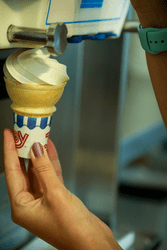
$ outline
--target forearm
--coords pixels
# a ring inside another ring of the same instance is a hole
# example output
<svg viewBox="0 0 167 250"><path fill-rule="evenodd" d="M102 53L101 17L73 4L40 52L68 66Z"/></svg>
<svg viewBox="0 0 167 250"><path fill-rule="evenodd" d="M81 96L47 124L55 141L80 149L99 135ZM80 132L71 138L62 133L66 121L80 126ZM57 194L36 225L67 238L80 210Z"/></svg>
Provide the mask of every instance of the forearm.
<svg viewBox="0 0 167 250"><path fill-rule="evenodd" d="M150 76L154 90L155 94L159 107L160 111L166 127L167 129L167 52L154 56L156 55L151 55L147 53L146 54L147 62Z"/></svg>
<svg viewBox="0 0 167 250"><path fill-rule="evenodd" d="M149 73L157 100L162 117L167 128L167 52L163 52L156 55L152 55L146 52L146 56ZM167 5L166 1L158 0L151 0L153 1L148 0L142 1L144 2L143 4L141 0L133 0L131 1L138 15L141 24L143 28L151 27L158 28L167 28Z"/></svg>

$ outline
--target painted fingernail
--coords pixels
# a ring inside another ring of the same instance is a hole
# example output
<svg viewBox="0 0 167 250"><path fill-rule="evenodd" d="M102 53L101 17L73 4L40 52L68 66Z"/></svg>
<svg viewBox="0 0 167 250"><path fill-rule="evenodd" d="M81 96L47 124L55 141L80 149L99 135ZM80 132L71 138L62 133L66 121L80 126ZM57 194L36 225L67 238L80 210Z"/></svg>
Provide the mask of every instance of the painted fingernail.
<svg viewBox="0 0 167 250"><path fill-rule="evenodd" d="M41 144L42 143L36 142L35 142L32 147L33 152L35 157L38 158L42 156L43 156L44 152L43 153L43 148Z"/></svg>

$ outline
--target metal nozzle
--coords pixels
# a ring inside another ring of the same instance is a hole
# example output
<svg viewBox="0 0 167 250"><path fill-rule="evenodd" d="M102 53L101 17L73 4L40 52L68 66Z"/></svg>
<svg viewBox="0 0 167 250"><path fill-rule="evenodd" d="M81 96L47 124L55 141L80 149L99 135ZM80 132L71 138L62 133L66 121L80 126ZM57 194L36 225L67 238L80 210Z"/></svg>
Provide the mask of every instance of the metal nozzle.
<svg viewBox="0 0 167 250"><path fill-rule="evenodd" d="M12 43L18 43L24 45L24 47L32 47L30 48L41 47L46 46L50 54L57 55L63 54L67 46L67 28L65 24L63 23L54 23L56 24L51 24L47 30L31 28L20 27L12 25L10 25L7 31L7 37L9 42Z"/></svg>

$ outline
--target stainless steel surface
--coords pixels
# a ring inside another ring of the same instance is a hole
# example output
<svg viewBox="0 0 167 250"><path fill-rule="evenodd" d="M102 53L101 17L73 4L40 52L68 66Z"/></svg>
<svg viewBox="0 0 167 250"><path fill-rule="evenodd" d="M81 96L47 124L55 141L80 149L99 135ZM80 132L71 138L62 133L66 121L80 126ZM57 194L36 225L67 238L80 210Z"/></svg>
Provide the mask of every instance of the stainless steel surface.
<svg viewBox="0 0 167 250"><path fill-rule="evenodd" d="M103 220L109 222L110 227L114 230L116 223L117 186L117 175L118 167L116 163L116 137L118 113L118 105L120 82L120 74L123 40L123 35L121 38L117 40L112 39L103 41L85 41L84 62L83 82L81 103L80 120L80 126L79 143L77 153L76 171L77 181L76 190L79 197L89 209Z"/></svg>
<svg viewBox="0 0 167 250"><path fill-rule="evenodd" d="M123 31L134 33L138 32L138 28L140 23L137 21L125 21L123 28Z"/></svg>
<svg viewBox="0 0 167 250"><path fill-rule="evenodd" d="M155 147L151 148L140 157L132 160L120 173L120 185L119 189L120 193L118 200L118 222L119 226L129 228L133 228L134 230L147 232L147 233L156 235L162 239L162 243L157 250L166 250L167 240L167 227L166 223L167 219L167 169L167 152L162 148L162 139L160 144L159 142Z"/></svg>
<svg viewBox="0 0 167 250"><path fill-rule="evenodd" d="M37 47L46 46L50 54L57 55L63 54L67 46L67 28L65 24L63 23L53 23L55 24L50 24L49 28L47 30L39 29L32 28L20 27L14 25L10 25L7 31L7 37L9 42L12 43L18 43L24 45L24 47L33 47L31 48Z"/></svg>
<svg viewBox="0 0 167 250"><path fill-rule="evenodd" d="M141 188L145 188L152 189L164 192L167 192L167 153L166 149L163 148L163 142L167 143L165 142L167 141L166 136L166 134L161 138L159 138L159 140L154 147L150 148L148 148L146 152L142 155L141 156L134 159L131 159L124 167L120 173L120 182L125 185L128 185L133 187L136 186ZM151 135L154 136L154 134Z"/></svg>
<svg viewBox="0 0 167 250"><path fill-rule="evenodd" d="M141 167L140 165L135 167L126 169L123 170L120 175L120 180L124 185L128 185L135 186L143 188L150 188L159 190L167 192L167 171L155 170L148 167L142 166Z"/></svg>
<svg viewBox="0 0 167 250"><path fill-rule="evenodd" d="M141 231L129 231L125 229L120 229L117 234L116 237L117 240L121 247L125 250L152 250L159 249L154 247L158 247L161 243L161 238L156 235Z"/></svg>
<svg viewBox="0 0 167 250"><path fill-rule="evenodd" d="M150 201L146 199L141 198L134 195L126 194L128 195L119 195L118 200L118 207L117 211L118 217L118 224L119 228L123 228L130 231L132 230L136 232L140 232L145 233L149 235L154 235L158 237L158 239L162 239L162 243L158 249L159 250L166 250L167 238L167 226L166 228L167 215L166 210L167 212L167 202L161 202L154 200L155 201ZM139 250L141 250L140 247Z"/></svg>

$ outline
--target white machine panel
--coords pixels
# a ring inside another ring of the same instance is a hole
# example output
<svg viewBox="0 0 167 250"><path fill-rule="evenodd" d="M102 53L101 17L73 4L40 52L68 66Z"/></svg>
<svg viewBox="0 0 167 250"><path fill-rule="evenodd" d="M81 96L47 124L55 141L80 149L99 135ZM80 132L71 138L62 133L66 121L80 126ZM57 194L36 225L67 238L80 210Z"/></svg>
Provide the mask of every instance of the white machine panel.
<svg viewBox="0 0 167 250"><path fill-rule="evenodd" d="M94 34L100 32L111 32L119 36L121 31L124 20L126 16L129 5L129 0L119 0L115 1L107 0L80 0L78 1L74 0L68 1L70 0L63 0L59 1L55 0L50 0L47 17L46 24L57 22L65 22L68 28L69 32L68 36L83 34L90 34L90 33Z"/></svg>
<svg viewBox="0 0 167 250"><path fill-rule="evenodd" d="M70 0L40 0L36 1L32 0L27 0L19 1L21 0L6 1L0 0L0 15L1 19L0 26L0 49L15 47L22 47L25 45L17 44L10 44L7 39L7 32L8 28L11 24L22 27L38 28L43 29L47 29L51 23L62 22L66 24L68 29L68 37L79 35L84 35L102 33L110 32L114 39L120 36L122 29L129 7L130 1L128 0Z"/></svg>

